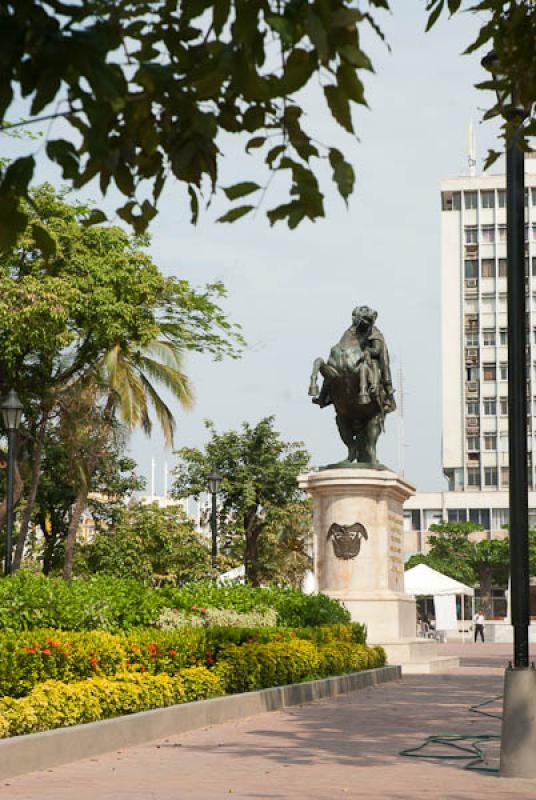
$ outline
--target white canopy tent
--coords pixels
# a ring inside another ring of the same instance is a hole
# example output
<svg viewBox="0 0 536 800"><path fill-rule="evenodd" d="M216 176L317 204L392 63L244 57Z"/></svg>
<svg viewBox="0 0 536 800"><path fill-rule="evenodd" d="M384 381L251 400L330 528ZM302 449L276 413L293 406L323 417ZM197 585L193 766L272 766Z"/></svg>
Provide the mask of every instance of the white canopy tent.
<svg viewBox="0 0 536 800"><path fill-rule="evenodd" d="M461 607L462 639L465 619L463 596L474 597L474 589L439 572L424 564L419 564L405 572L404 577L405 593L415 596L433 596L436 615L436 629L441 630L457 629L456 604L456 595L462 595Z"/></svg>

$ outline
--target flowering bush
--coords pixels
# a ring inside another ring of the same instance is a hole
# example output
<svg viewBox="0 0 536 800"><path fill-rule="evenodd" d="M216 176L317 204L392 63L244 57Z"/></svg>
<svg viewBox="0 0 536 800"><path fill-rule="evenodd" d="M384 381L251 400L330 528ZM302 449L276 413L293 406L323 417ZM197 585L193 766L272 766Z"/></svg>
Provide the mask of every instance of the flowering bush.
<svg viewBox="0 0 536 800"><path fill-rule="evenodd" d="M235 627L252 628L277 626L277 612L273 609L265 609L258 611L239 612L231 609L224 609L208 607L202 608L194 605L190 611L179 609L165 609L160 613L157 623L157 627L168 630L189 626L197 627L202 626Z"/></svg>
<svg viewBox="0 0 536 800"><path fill-rule="evenodd" d="M216 696L223 693L223 686L219 676L203 667L194 667L182 671L174 676L121 673L109 678L97 677L69 684L52 680L47 681L34 688L27 697L17 699L9 698L0 699L0 737L13 736L80 724L125 714Z"/></svg>

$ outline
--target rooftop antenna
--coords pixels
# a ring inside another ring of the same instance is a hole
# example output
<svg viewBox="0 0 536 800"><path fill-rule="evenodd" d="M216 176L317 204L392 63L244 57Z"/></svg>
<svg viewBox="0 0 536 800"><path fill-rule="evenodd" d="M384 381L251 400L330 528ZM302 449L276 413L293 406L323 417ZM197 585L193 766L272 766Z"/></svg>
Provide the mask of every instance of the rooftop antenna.
<svg viewBox="0 0 536 800"><path fill-rule="evenodd" d="M476 177L476 139L472 120L470 120L467 139L467 159L469 175L471 177Z"/></svg>

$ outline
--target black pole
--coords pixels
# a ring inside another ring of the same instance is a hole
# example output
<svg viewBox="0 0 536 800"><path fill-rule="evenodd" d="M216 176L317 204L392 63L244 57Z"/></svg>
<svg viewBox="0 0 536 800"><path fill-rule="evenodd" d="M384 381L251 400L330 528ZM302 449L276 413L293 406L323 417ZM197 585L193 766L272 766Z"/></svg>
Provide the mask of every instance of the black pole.
<svg viewBox="0 0 536 800"><path fill-rule="evenodd" d="M212 552L211 556L212 560L212 566L214 567L216 562L217 552L217 515L216 496L216 492L212 492L212 499L211 522L212 546Z"/></svg>
<svg viewBox="0 0 536 800"><path fill-rule="evenodd" d="M528 500L527 453L527 408L526 319L524 207L524 155L519 145L519 137L515 135L507 145L506 154L508 322L509 472L511 600L511 611L514 634L514 668L529 668L528 628L529 620Z"/></svg>
<svg viewBox="0 0 536 800"><path fill-rule="evenodd" d="M14 511L14 475L16 434L16 430L8 430L8 453L7 476L6 498L7 514L7 528L6 543L5 566L5 575L10 575L12 570L12 547L13 533Z"/></svg>

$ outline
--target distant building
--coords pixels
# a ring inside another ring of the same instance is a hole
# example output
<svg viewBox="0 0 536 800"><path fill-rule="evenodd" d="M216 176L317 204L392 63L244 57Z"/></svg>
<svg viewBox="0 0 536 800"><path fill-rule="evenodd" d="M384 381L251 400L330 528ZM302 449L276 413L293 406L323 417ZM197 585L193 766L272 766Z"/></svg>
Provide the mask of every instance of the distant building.
<svg viewBox="0 0 536 800"><path fill-rule="evenodd" d="M506 251L506 175L470 175L445 179L441 184L442 424L442 465L449 489L443 492L419 492L404 504L405 556L428 550L429 525L442 521L455 522L472 521L483 526L486 531L471 538L506 536L504 526L508 524L508 387ZM526 155L526 190L525 263L527 296L528 432L529 525L536 528L536 465L533 458L536 438L536 152ZM494 615L500 617L505 605L503 589L497 588Z"/></svg>

